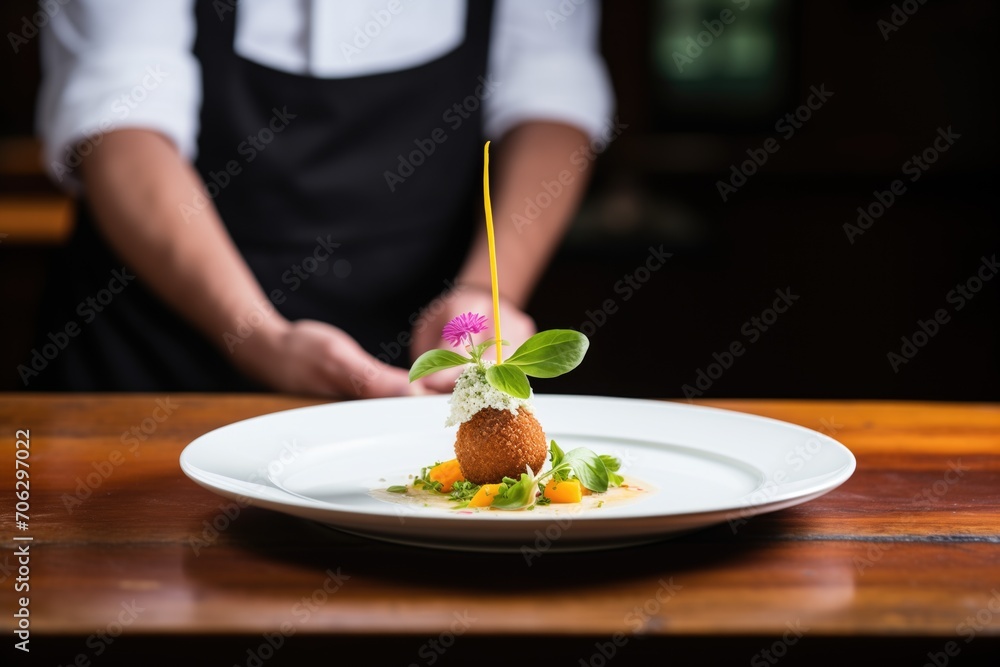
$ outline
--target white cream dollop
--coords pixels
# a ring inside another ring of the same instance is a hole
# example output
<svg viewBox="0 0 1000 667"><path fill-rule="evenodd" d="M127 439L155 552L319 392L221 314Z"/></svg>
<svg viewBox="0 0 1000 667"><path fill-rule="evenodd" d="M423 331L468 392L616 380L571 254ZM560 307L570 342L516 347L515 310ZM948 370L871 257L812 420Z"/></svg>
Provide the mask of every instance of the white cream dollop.
<svg viewBox="0 0 1000 667"><path fill-rule="evenodd" d="M486 378L485 371L492 363L484 360L482 368L475 364L469 364L456 381L453 393L449 401L451 410L445 426L455 426L470 420L476 413L487 407L499 410L507 410L516 416L520 408L532 412L530 399L519 399L503 392L490 385Z"/></svg>

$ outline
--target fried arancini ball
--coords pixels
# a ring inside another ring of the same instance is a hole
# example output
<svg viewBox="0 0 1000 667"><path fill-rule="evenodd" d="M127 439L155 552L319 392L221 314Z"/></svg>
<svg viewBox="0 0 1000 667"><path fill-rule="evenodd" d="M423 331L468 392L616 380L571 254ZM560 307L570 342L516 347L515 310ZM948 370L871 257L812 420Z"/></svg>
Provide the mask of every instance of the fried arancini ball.
<svg viewBox="0 0 1000 667"><path fill-rule="evenodd" d="M511 411L492 408L483 408L470 419L459 426L455 446L455 453L466 479L476 484L499 483L505 476L518 479L528 465L537 474L545 463L547 456L547 441L541 426L532 413L526 409L519 409L516 417Z"/></svg>

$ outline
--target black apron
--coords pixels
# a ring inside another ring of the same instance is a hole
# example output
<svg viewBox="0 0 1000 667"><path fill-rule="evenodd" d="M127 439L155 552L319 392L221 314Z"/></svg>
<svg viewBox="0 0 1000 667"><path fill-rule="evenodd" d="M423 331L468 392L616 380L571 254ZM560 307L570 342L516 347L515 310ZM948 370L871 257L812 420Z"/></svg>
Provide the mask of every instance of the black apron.
<svg viewBox="0 0 1000 667"><path fill-rule="evenodd" d="M197 166L224 223L275 308L287 319L319 319L344 329L369 352L405 367L410 352L398 345L401 334L408 334L419 309L447 287L467 253L476 221L482 145L479 98L492 92L485 76L492 3L469 1L465 39L457 49L424 65L401 71L346 79L321 79L279 72L234 54L235 11L219 17L212 2L198 2L196 54L201 64L203 95ZM37 349L49 342L48 332L63 331L70 320L79 323L80 332L26 384L28 388L92 391L241 391L263 389L240 375L228 361L225 348L210 342L165 306L125 267L125 287L108 299L108 283L124 268L97 232L87 206L82 205L73 236L54 263L43 301ZM100 293L108 303L98 312L81 304ZM234 328L227 338L234 346L242 333ZM191 207L206 205L192 192ZM256 314L248 313L246 327L252 327Z"/></svg>

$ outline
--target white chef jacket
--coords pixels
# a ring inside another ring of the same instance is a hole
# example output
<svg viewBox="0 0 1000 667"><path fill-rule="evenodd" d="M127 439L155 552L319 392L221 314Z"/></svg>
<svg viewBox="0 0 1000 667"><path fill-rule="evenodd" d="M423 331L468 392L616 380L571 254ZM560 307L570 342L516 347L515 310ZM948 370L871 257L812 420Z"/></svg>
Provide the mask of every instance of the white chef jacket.
<svg viewBox="0 0 1000 667"><path fill-rule="evenodd" d="M201 87L199 63L192 52L196 29L192 0L78 0L59 7L42 33L41 51L44 76L39 97L37 128L43 140L45 165L68 188L76 184L59 169L69 150L83 139L125 127L147 128L165 134L190 161L196 157ZM279 71L322 78L346 78L413 68L442 56L464 40L466 0L238 0L234 48L238 56ZM484 133L495 140L520 122L549 119L575 126L594 138L609 123L613 102L609 78L598 48L599 5L597 0L496 0L486 77L501 84L483 102ZM217 0L212 4L221 20L232 20L236 0Z"/></svg>

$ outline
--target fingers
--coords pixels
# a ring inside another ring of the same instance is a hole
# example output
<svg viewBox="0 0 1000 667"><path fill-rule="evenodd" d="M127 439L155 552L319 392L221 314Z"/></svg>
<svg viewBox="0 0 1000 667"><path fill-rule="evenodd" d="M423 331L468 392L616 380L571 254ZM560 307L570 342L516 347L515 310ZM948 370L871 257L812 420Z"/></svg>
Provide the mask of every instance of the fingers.
<svg viewBox="0 0 1000 667"><path fill-rule="evenodd" d="M371 398L410 395L413 391L409 383L407 371L384 363L369 354L347 333L329 324L310 321L299 321L296 334L300 337L297 356L302 361L301 365L316 371L320 376L312 387L312 391L331 394L345 398Z"/></svg>
<svg viewBox="0 0 1000 667"><path fill-rule="evenodd" d="M528 316L518 311L517 317L511 317L509 325L504 327L502 333L505 340L509 341L510 345L503 346L503 358L505 359L512 355L517 348L537 331L534 321Z"/></svg>
<svg viewBox="0 0 1000 667"><path fill-rule="evenodd" d="M455 382L464 369L464 367L458 367L440 371L424 378L422 381L428 390L435 393L449 393L454 389Z"/></svg>
<svg viewBox="0 0 1000 667"><path fill-rule="evenodd" d="M375 360L375 367L369 376L363 377L359 389L361 398L370 398L400 396L413 395L415 390L410 384L407 371L387 365Z"/></svg>
<svg viewBox="0 0 1000 667"><path fill-rule="evenodd" d="M429 387L425 383L425 379L421 379L410 384L412 395L418 396L431 395L443 393Z"/></svg>
<svg viewBox="0 0 1000 667"><path fill-rule="evenodd" d="M347 354L342 354L342 359L336 370L339 389L344 396L355 398L375 398L412 395L415 391L409 381L407 371L384 363L366 353L359 347Z"/></svg>

